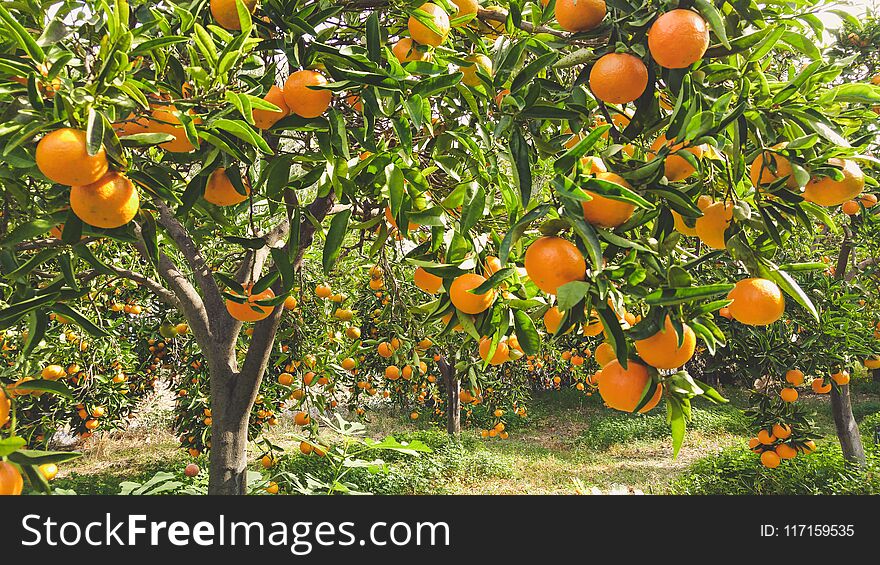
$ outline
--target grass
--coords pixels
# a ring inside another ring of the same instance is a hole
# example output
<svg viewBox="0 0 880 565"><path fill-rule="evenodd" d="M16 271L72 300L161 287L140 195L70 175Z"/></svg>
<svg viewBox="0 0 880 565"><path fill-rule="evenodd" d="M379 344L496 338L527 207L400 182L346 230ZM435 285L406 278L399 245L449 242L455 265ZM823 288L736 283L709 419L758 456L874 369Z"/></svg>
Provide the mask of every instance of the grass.
<svg viewBox="0 0 880 565"><path fill-rule="evenodd" d="M401 441L421 440L434 450L418 457L394 455L386 457L387 471L373 474L361 469L349 477L359 488L381 494L571 494L593 486L606 493L617 485L650 493L684 493L722 488L711 476L737 473L737 489L755 488L763 474L745 447L750 429L740 409L746 406L746 395L738 391L723 391L732 402L721 407L695 401L694 418L678 457L673 460L671 443L663 411L648 415L631 415L604 409L597 394L590 398L572 390L538 394L531 402L529 423L512 431L508 440L481 439L476 430L465 430L458 442L424 423L411 423L404 414L389 410L372 413L367 424L367 435L378 439L392 434ZM81 493L115 493L123 480L143 481L159 470L180 470L189 460L168 431L142 435L124 434L92 443L82 458L65 466L55 485ZM307 471L320 476L322 461L297 455L296 431L290 422L284 421L272 430L269 439L292 454L283 469L299 476ZM857 387L853 394L854 410L867 442L880 421L880 404L870 382ZM827 397L806 394L800 399L811 411L821 433L826 435L819 448L834 448L836 440ZM815 463L799 463L800 473L836 485L840 492L850 492L856 484L846 470L829 463L831 471L821 468L824 460L818 456ZM783 490L784 480L774 486L763 486L764 491ZM255 470L259 470L256 449L251 454ZM833 480L822 473L833 473Z"/></svg>

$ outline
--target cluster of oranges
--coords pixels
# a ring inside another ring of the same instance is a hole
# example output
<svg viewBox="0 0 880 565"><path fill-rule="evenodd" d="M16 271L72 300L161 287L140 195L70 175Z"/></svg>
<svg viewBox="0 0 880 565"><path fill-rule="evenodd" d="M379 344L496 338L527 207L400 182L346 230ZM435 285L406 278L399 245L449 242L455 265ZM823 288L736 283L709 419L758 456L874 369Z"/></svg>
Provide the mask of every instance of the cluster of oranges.
<svg viewBox="0 0 880 565"><path fill-rule="evenodd" d="M749 449L760 454L761 463L768 468L777 468L783 460L795 458L799 452L809 454L816 450L816 446L813 440L808 440L798 443L790 441L793 432L792 427L783 422L778 422L769 427L760 429L755 437L751 438L748 443Z"/></svg>

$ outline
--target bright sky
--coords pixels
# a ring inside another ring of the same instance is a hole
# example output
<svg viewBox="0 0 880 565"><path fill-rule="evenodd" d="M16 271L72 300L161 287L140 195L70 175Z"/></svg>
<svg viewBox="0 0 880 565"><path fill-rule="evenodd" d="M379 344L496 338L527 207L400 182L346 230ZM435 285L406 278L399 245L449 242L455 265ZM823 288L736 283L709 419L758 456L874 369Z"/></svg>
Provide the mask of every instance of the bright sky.
<svg viewBox="0 0 880 565"><path fill-rule="evenodd" d="M836 9L846 10L856 16L864 14L869 7L873 7L875 12L880 11L880 0L846 0L840 2L840 5L833 7ZM823 13L818 16L828 28L834 29L839 28L841 24L841 20L837 15L829 13Z"/></svg>

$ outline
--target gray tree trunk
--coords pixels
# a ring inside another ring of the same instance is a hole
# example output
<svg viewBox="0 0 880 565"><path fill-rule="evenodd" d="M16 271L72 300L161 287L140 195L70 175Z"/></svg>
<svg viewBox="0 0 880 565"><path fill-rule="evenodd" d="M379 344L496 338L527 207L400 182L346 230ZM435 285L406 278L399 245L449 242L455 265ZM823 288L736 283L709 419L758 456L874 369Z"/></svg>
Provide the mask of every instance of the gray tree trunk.
<svg viewBox="0 0 880 565"><path fill-rule="evenodd" d="M460 416L460 399L459 395L460 391L459 382L454 365L454 358L451 363L444 355L439 362L440 371L446 387L447 433L452 436L459 436L461 431Z"/></svg>

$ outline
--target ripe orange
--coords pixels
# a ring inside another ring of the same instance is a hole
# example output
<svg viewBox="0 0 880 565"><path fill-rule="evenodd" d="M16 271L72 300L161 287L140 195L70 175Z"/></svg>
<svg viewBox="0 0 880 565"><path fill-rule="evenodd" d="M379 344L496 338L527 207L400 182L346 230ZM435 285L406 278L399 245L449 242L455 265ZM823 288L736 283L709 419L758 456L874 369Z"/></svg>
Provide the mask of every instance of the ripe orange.
<svg viewBox="0 0 880 565"><path fill-rule="evenodd" d="M251 290L254 284L249 284L244 287L246 292L247 302L240 303L230 299L226 299L226 306L230 315L237 320L244 322L252 322L264 319L271 314L273 307L260 305L256 303L259 300L273 299L275 295L271 288L267 289L262 292L252 295Z"/></svg>
<svg viewBox="0 0 880 565"><path fill-rule="evenodd" d="M789 383L794 386L801 386L804 381L804 376L803 372L797 369L787 370L785 377L785 380Z"/></svg>
<svg viewBox="0 0 880 565"><path fill-rule="evenodd" d="M427 52L418 49L418 44L414 42L411 38L402 38L393 45L392 52L401 64L404 64L413 61L423 61L427 60L429 56Z"/></svg>
<svg viewBox="0 0 880 565"><path fill-rule="evenodd" d="M305 412L297 412L294 417L294 421L295 425L302 426L307 426L310 422L310 416Z"/></svg>
<svg viewBox="0 0 880 565"><path fill-rule="evenodd" d="M734 319L746 325L763 326L771 324L781 317L785 308L785 301L782 293L778 286L770 280L759 278L747 278L737 282L734 288L728 293L727 298L734 301L729 305L730 312Z"/></svg>
<svg viewBox="0 0 880 565"><path fill-rule="evenodd" d="M862 205L866 208L870 208L877 204L878 198L876 195L868 193L863 193L860 198Z"/></svg>
<svg viewBox="0 0 880 565"><path fill-rule="evenodd" d="M285 300L283 304L284 309L289 310L295 310L297 306L297 302L296 298L292 296L288 296Z"/></svg>
<svg viewBox="0 0 880 565"><path fill-rule="evenodd" d="M604 329L603 324L598 316L598 313L595 309L591 311L586 324L583 327L583 335L588 336L595 336L600 334Z"/></svg>
<svg viewBox="0 0 880 565"><path fill-rule="evenodd" d="M408 28L411 38L418 43L431 46L436 47L444 42L450 30L450 22L447 13L440 7L432 3L424 3L417 9L426 14L431 18L434 25L440 33L435 32L423 24L414 16L410 16L408 23Z"/></svg>
<svg viewBox="0 0 880 565"><path fill-rule="evenodd" d="M631 412L638 406L642 393L650 378L646 367L630 359L627 369L623 369L618 360L614 359L603 368L599 374L598 383L599 392L602 398L609 407L622 411ZM639 412L646 413L655 407L659 402L662 396L662 387L657 386L652 398Z"/></svg>
<svg viewBox="0 0 880 565"><path fill-rule="evenodd" d="M831 377L834 382L840 386L847 385L850 381L850 376L847 370L842 370L832 374Z"/></svg>
<svg viewBox="0 0 880 565"><path fill-rule="evenodd" d="M674 229L683 235L690 236L697 236L696 227L691 227L686 224L684 218L674 210L669 209L673 217ZM694 219L689 218L689 221L696 223Z"/></svg>
<svg viewBox="0 0 880 565"><path fill-rule="evenodd" d="M581 159L582 167L590 174L608 173L607 167L599 156L586 156Z"/></svg>
<svg viewBox="0 0 880 565"><path fill-rule="evenodd" d="M3 389L0 389L0 429L6 424L9 419L10 407L10 402L5 393Z"/></svg>
<svg viewBox="0 0 880 565"><path fill-rule="evenodd" d="M72 186L70 192L70 207L77 217L85 223L95 227L110 229L120 227L131 221L138 212L140 203L138 193L132 182L124 176L115 172L111 172L91 184Z"/></svg>
<svg viewBox="0 0 880 565"><path fill-rule="evenodd" d="M612 104L623 104L634 101L642 95L647 87L648 79L647 68L642 60L630 54L622 53L608 53L600 58L592 67L589 79L590 87L595 97L604 102Z"/></svg>
<svg viewBox="0 0 880 565"><path fill-rule="evenodd" d="M880 369L880 357L874 356L864 360L863 364L866 368L871 370Z"/></svg>
<svg viewBox="0 0 880 565"><path fill-rule="evenodd" d="M605 0L557 0L555 7L555 14L557 21L562 29L571 32L582 32L591 30L598 26L604 18L607 10Z"/></svg>
<svg viewBox="0 0 880 565"><path fill-rule="evenodd" d="M546 329L549 334L555 334L559 328L565 315L564 313L559 310L555 305L546 311L543 317L543 321Z"/></svg>
<svg viewBox="0 0 880 565"><path fill-rule="evenodd" d="M596 362L603 368L608 365L611 361L615 360L617 356L613 346L607 342L603 342L597 346L594 355Z"/></svg>
<svg viewBox="0 0 880 565"><path fill-rule="evenodd" d="M491 59L485 55L477 53L469 56L464 59L471 64L460 67L460 70L463 74L461 82L468 86L475 87L480 86L482 82L477 74L478 70L482 69L485 74L491 77L492 75L493 67Z"/></svg>
<svg viewBox="0 0 880 565"><path fill-rule="evenodd" d="M354 358L349 357L342 359L341 364L342 368L349 371L353 370L356 366L356 362Z"/></svg>
<svg viewBox="0 0 880 565"><path fill-rule="evenodd" d="M271 110L253 109L253 117L256 127L263 130L271 128L276 122L290 114L290 109L285 101L282 89L273 84L263 99L277 106L280 110L276 112Z"/></svg>
<svg viewBox="0 0 880 565"><path fill-rule="evenodd" d="M204 194L204 199L208 202L215 205L224 207L238 204L247 200L250 193L250 186L246 179L242 179L247 194L240 194L233 185L228 176L224 167L219 167L210 174L207 182Z"/></svg>
<svg viewBox="0 0 880 565"><path fill-rule="evenodd" d="M798 391L794 388L783 388L780 392L780 396L784 402L790 403L796 401L798 397Z"/></svg>
<svg viewBox="0 0 880 565"><path fill-rule="evenodd" d="M290 373L285 372L280 374L278 378L279 384L285 386L289 386L293 384L294 378Z"/></svg>
<svg viewBox="0 0 880 565"><path fill-rule="evenodd" d="M582 254L575 245L564 239L553 236L546 236L538 239L531 244L526 251L524 262L525 268L529 277L539 289L549 294L556 295L558 287L573 281L584 280L586 268L586 264Z"/></svg>
<svg viewBox="0 0 880 565"><path fill-rule="evenodd" d="M682 157L673 153L683 148L684 143L676 143L675 140L667 140L666 135L662 133L653 143L649 154L649 158L653 159L663 146L670 147L670 154L665 157L664 168L664 174L670 182L675 182L683 180L689 177L697 171L687 160ZM703 146L691 146L685 150L695 155L698 159L702 157L704 150Z"/></svg>
<svg viewBox="0 0 880 565"><path fill-rule="evenodd" d="M648 33L648 46L653 59L662 67L672 69L680 69L689 67L701 59L709 45L709 29L704 19L698 13L685 9L675 9L661 15L652 25Z"/></svg>
<svg viewBox="0 0 880 565"><path fill-rule="evenodd" d="M480 5L478 0L450 0L457 6L457 11L453 19L458 19L473 14L477 14ZM465 24L467 22L461 22L454 25L453 27L458 27Z"/></svg>
<svg viewBox="0 0 880 565"><path fill-rule="evenodd" d="M458 310L467 314L477 314L486 310L491 306L495 298L495 290L491 289L482 294L475 294L468 292L479 286L487 280L481 275L470 273L466 273L455 278L450 286L449 291L450 300Z"/></svg>
<svg viewBox="0 0 880 565"><path fill-rule="evenodd" d="M730 225L733 217L733 204L729 202L715 202L707 207L703 212L703 216L696 219L695 226L695 231L702 242L713 249L724 249L726 245L725 232Z"/></svg>
<svg viewBox="0 0 880 565"><path fill-rule="evenodd" d="M801 446L801 450L806 454L813 453L816 449L816 443L812 440L808 440Z"/></svg>
<svg viewBox="0 0 880 565"><path fill-rule="evenodd" d="M0 461L0 495L21 495L23 488L23 480L21 475L17 468L11 463L4 461Z"/></svg>
<svg viewBox="0 0 880 565"><path fill-rule="evenodd" d="M385 358L389 358L393 355L394 351L391 345L387 342L383 342L379 343L377 347L377 352L381 357Z"/></svg>
<svg viewBox="0 0 880 565"><path fill-rule="evenodd" d="M757 437L761 444L765 445L769 445L774 443L777 439L775 435L773 435L765 429L763 429L758 432Z"/></svg>
<svg viewBox="0 0 880 565"><path fill-rule="evenodd" d="M159 147L171 152L187 153L193 151L195 148L189 140L182 125L180 118L181 112L173 105L166 106L155 106L148 124L150 131L156 133L164 133L172 135L175 139L160 144ZM197 124L201 122L200 118L193 116L193 122Z"/></svg>
<svg viewBox="0 0 880 565"><path fill-rule="evenodd" d="M850 216L858 214L860 212L860 208L859 203L855 200L850 200L842 203L842 210L845 214Z"/></svg>
<svg viewBox="0 0 880 565"><path fill-rule="evenodd" d="M593 199L587 202L581 202L584 216L587 221L593 225L609 228L615 228L626 222L633 214L635 206L629 203L602 196L588 190L583 191ZM631 185L616 173L597 173L596 178L605 181L617 184L625 188L632 189Z"/></svg>
<svg viewBox="0 0 880 565"><path fill-rule="evenodd" d="M770 468L775 468L779 466L781 460L779 456L776 452L771 450L767 450L762 453L760 457L761 462L765 467Z"/></svg>
<svg viewBox="0 0 880 565"><path fill-rule="evenodd" d="M752 451L759 452L758 447L762 443L756 438L754 437L749 439L748 446Z"/></svg>
<svg viewBox="0 0 880 565"><path fill-rule="evenodd" d="M436 294L441 288L443 283L443 279L426 271L423 267L418 267L414 273L414 282L416 286L425 292L431 294Z"/></svg>
<svg viewBox="0 0 880 565"><path fill-rule="evenodd" d="M241 26L235 0L210 0L210 10L213 17L220 26L228 30L240 30ZM254 13L257 4L257 0L242 0L242 2L249 12Z"/></svg>
<svg viewBox="0 0 880 565"><path fill-rule="evenodd" d="M795 189L799 187L792 173L792 169L791 164L787 158L779 154L768 151L764 151L752 161L750 168L750 179L754 187L770 184L779 179L786 178L785 186L791 189ZM773 149L782 149L785 145L775 145Z"/></svg>
<svg viewBox="0 0 880 565"><path fill-rule="evenodd" d="M316 90L309 87L314 86L322 86L328 83L327 79L320 73L310 70L300 70L290 74L283 87L283 96L286 103L291 112L303 118L315 118L323 114L330 105L333 95L330 90Z"/></svg>
<svg viewBox="0 0 880 565"><path fill-rule="evenodd" d="M503 268L500 259L494 256L487 256L485 260L485 267L484 267L486 276L488 277L498 272Z"/></svg>
<svg viewBox="0 0 880 565"><path fill-rule="evenodd" d="M326 299L332 295L332 290L330 286L323 284L318 284L315 289L315 293L319 298Z"/></svg>
<svg viewBox="0 0 880 565"><path fill-rule="evenodd" d="M385 372L385 378L393 381L398 379L401 375L400 369L395 365L391 365L386 367Z"/></svg>
<svg viewBox="0 0 880 565"><path fill-rule="evenodd" d="M795 458L797 454L797 450L790 445L785 443L783 443L776 446L775 453L782 459L791 459Z"/></svg>
<svg viewBox="0 0 880 565"><path fill-rule="evenodd" d="M859 166L855 161L837 159L829 159L829 164L835 167L841 168L844 178L838 182L828 177L814 177L806 185L803 195L804 199L822 206L835 206L858 196L864 188L865 182L865 177Z"/></svg>
<svg viewBox="0 0 880 565"><path fill-rule="evenodd" d="M505 342L501 341L497 345L494 353L489 362L490 365L499 365L507 361L509 350L508 346ZM492 338L484 337L479 341L479 353L484 362L488 359L488 355L491 347Z"/></svg>
<svg viewBox="0 0 880 565"><path fill-rule="evenodd" d="M773 425L773 435L779 439L784 440L791 436L792 431L790 427L786 424L780 424L778 423Z"/></svg>
<svg viewBox="0 0 880 565"><path fill-rule="evenodd" d="M88 185L99 180L107 173L109 166L103 146L99 149L95 155L89 155L87 151L86 132L71 128L60 128L45 135L38 143L35 154L36 163L39 169L47 178L57 183L72 186Z"/></svg>
<svg viewBox="0 0 880 565"><path fill-rule="evenodd" d="M41 378L48 380L56 380L66 375L65 369L59 365L56 364L52 364L45 367L41 372Z"/></svg>
<svg viewBox="0 0 880 565"><path fill-rule="evenodd" d="M654 367L660 369L674 369L682 366L693 357L696 345L696 338L694 332L687 324L683 324L684 338L679 346L679 337L672 323L671 318L667 315L665 321L665 326L650 338L634 341L635 348L642 360Z"/></svg>
<svg viewBox="0 0 880 565"><path fill-rule="evenodd" d="M821 394L826 394L831 391L832 387L831 383L824 384L824 379L820 378L817 378L812 381L811 386L814 393Z"/></svg>

